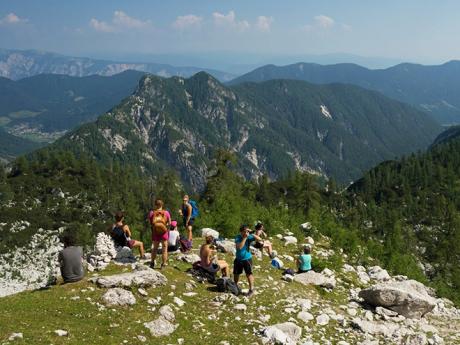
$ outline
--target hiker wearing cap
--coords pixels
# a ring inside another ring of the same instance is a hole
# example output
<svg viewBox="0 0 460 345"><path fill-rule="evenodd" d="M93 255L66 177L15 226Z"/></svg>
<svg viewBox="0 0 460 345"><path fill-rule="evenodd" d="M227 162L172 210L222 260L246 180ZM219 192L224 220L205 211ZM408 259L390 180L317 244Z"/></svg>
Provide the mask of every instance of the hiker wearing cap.
<svg viewBox="0 0 460 345"><path fill-rule="evenodd" d="M177 221L173 220L170 227L168 241L168 252L174 252L178 250L180 246L180 234L177 228Z"/></svg>
<svg viewBox="0 0 460 345"><path fill-rule="evenodd" d="M201 268L202 268L210 273L215 274L220 270L222 271L222 276L228 276L228 271L229 267L228 263L224 260L217 260L217 250L213 246L214 239L212 235L205 236L205 243L201 246L200 251L200 264Z"/></svg>
<svg viewBox="0 0 460 345"><path fill-rule="evenodd" d="M244 271L248 280L249 286L249 291L247 295L249 297L253 295L254 291L254 276L252 270L252 255L250 251L250 246L251 242L256 241L261 241L261 238L258 236L250 233L249 226L243 224L240 228L240 234L235 237L236 251L236 257L234 261L234 266L233 270L234 278L235 283L238 284L240 274Z"/></svg>
<svg viewBox="0 0 460 345"><path fill-rule="evenodd" d="M171 222L171 217L169 212L164 209L164 203L160 198L155 201L154 209L150 212L148 217L152 228L152 238L153 246L151 254L151 258L150 267L153 268L155 267L155 261L160 243L161 243L162 247L162 263L160 269L167 266L168 258L168 247L169 229Z"/></svg>
<svg viewBox="0 0 460 345"><path fill-rule="evenodd" d="M261 239L266 238L265 239L265 240L256 241L254 245L254 247L263 251L264 247L267 251L268 255L272 258L273 258L272 247L272 245L270 241L266 239L267 238L268 236L265 230L264 226L261 222L257 222L255 226L255 235L259 236Z"/></svg>

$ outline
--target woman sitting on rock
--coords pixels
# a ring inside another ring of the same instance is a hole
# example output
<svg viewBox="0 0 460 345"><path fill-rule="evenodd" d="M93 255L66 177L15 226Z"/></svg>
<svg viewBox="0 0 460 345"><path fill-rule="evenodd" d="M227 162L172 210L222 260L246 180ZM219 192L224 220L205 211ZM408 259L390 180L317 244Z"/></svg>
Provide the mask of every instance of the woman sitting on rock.
<svg viewBox="0 0 460 345"><path fill-rule="evenodd" d="M264 239L266 240L257 241L254 245L254 247L263 251L264 247L267 251L268 255L272 258L273 258L272 247L272 245L270 241L266 239L268 237L263 224L261 222L257 222L255 226L255 235L261 238L266 238Z"/></svg>
<svg viewBox="0 0 460 345"><path fill-rule="evenodd" d="M131 233L130 229L128 225L124 224L124 216L123 212L119 211L115 215L115 222L112 226L110 234L115 243L115 247L128 247L131 249L135 248L139 248L140 258L143 259L145 258L144 251L144 247L143 242L131 239Z"/></svg>
<svg viewBox="0 0 460 345"><path fill-rule="evenodd" d="M298 257L296 261L298 266L298 273L304 273L309 271L312 269L311 264L311 259L312 261L311 254L311 248L308 244L303 247L303 253Z"/></svg>

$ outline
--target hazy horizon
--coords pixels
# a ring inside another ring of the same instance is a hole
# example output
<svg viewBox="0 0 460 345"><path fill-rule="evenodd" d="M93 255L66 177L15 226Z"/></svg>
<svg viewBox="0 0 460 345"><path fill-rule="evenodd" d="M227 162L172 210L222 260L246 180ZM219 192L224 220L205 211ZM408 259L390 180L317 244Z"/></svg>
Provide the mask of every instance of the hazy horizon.
<svg viewBox="0 0 460 345"><path fill-rule="evenodd" d="M460 24L455 15L460 9L460 3L453 1L436 2L428 1L421 4L417 1L410 0L403 3L393 0L382 4L357 1L317 3L293 0L283 4L274 0L247 2L239 0L225 2L206 0L195 3L179 0L164 2L142 0L128 3L122 0L106 1L92 1L84 0L77 3L48 0L37 2L28 0L20 2L8 1L0 2L0 39L4 49L33 49L54 52L65 55L128 61L168 63L174 65L187 65L228 70L239 73L246 69L268 63L287 64L301 61L323 63L354 62L370 68L384 68L402 62L429 64L440 64L460 58L460 46L452 33L460 30Z"/></svg>

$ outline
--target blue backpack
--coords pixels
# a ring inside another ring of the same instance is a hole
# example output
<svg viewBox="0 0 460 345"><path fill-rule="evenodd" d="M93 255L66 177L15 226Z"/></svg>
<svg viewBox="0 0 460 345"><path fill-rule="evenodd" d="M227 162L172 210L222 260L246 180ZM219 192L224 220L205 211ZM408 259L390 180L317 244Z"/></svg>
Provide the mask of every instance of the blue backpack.
<svg viewBox="0 0 460 345"><path fill-rule="evenodd" d="M192 200L189 200L189 204L191 205L192 209L192 211L191 218L195 218L199 216L199 210L196 202Z"/></svg>

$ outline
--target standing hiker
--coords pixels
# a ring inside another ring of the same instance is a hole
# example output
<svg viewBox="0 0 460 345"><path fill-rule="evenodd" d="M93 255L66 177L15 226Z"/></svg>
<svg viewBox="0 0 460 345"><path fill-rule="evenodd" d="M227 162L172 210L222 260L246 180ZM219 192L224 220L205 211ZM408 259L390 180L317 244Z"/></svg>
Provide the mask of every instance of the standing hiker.
<svg viewBox="0 0 460 345"><path fill-rule="evenodd" d="M250 246L251 242L256 241L261 241L260 237L256 235L250 234L250 228L246 225L241 225L240 230L240 234L235 237L236 251L236 257L234 261L234 266L233 270L234 278L235 283L238 284L240 274L244 271L248 280L249 286L249 291L247 295L249 297L254 294L254 276L252 270L252 255L250 251Z"/></svg>
<svg viewBox="0 0 460 345"><path fill-rule="evenodd" d="M192 240L193 234L192 236L193 227L195 220L199 213L197 205L195 201L191 200L190 199L188 195L184 195L183 200L182 208L181 211L183 219L183 224L186 230L187 234L187 238L190 242Z"/></svg>
<svg viewBox="0 0 460 345"><path fill-rule="evenodd" d="M154 209L149 214L149 220L151 225L152 231L152 238L153 246L151 254L151 258L150 267L153 268L155 267L155 261L160 243L161 243L162 247L162 263L160 269L167 266L168 256L168 247L169 229L171 222L171 218L170 213L166 210L164 210L164 203L160 198L155 201Z"/></svg>

